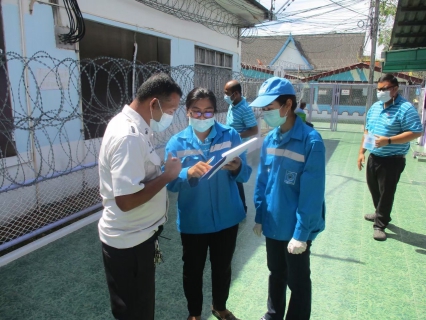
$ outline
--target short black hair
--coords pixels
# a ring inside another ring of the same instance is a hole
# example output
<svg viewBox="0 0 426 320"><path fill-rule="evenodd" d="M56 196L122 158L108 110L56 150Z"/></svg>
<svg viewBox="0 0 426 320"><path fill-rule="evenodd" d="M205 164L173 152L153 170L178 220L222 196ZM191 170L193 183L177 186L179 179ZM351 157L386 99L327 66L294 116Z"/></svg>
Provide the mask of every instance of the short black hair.
<svg viewBox="0 0 426 320"><path fill-rule="evenodd" d="M306 106L306 102L302 101L300 103L300 109L302 109L303 110Z"/></svg>
<svg viewBox="0 0 426 320"><path fill-rule="evenodd" d="M239 82L237 83L231 87L230 88L230 89L232 93L237 92L241 95L242 91L242 88L240 83Z"/></svg>
<svg viewBox="0 0 426 320"><path fill-rule="evenodd" d="M281 95L275 99L280 105L282 105L286 103L288 99L290 99L292 100L292 104L291 108L293 112L296 108L297 106L296 96L294 95Z"/></svg>
<svg viewBox="0 0 426 320"><path fill-rule="evenodd" d="M389 73L380 77L378 81L379 83L382 82L389 82L393 85L395 86L399 86L399 84L397 78L393 75Z"/></svg>
<svg viewBox="0 0 426 320"><path fill-rule="evenodd" d="M171 94L175 93L182 97L182 91L180 87L168 74L164 73L158 73L153 75L149 78L141 85L137 91L136 96L139 102L142 102L149 98L154 97L163 100L168 100Z"/></svg>
<svg viewBox="0 0 426 320"><path fill-rule="evenodd" d="M215 113L217 111L217 107L216 98L213 92L209 89L200 87L196 87L188 93L186 100L186 107L188 110L193 103L194 102L203 99L209 99L213 105Z"/></svg>

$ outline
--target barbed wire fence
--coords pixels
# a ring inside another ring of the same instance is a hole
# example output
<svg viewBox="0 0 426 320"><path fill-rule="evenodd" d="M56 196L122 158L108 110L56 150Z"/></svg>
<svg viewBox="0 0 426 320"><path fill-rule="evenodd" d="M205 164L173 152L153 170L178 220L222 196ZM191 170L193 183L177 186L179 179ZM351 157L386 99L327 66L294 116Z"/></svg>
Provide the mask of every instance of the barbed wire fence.
<svg viewBox="0 0 426 320"><path fill-rule="evenodd" d="M172 67L155 63L144 64L127 60L102 57L90 60L57 59L44 52L39 52L27 58L12 52L0 56L0 79L2 84L0 94L0 205L2 209L0 215L0 252L43 232L101 208L97 159L103 134L110 119L132 101L138 87L154 73L163 72L169 73L182 88L183 96L171 126L164 132L153 135L157 148L162 148L172 135L184 129L188 124L184 98L196 86L204 86L214 91L218 102L217 120L224 124L228 107L222 98L224 84L231 79L238 79L252 101L264 79L249 78L240 73L225 69L188 66Z"/></svg>
<svg viewBox="0 0 426 320"><path fill-rule="evenodd" d="M211 0L205 1L190 1L168 0L135 0L141 3L164 13L169 14L182 20L195 22L217 32L245 42L249 42L253 41L258 32L258 28L240 28L237 26L248 26L253 24L242 17L245 15L252 17L256 16L256 10L248 6L237 1L231 1L233 6L238 9L241 14L237 17L226 10L216 1ZM257 21L260 23L263 21L263 17Z"/></svg>
<svg viewBox="0 0 426 320"><path fill-rule="evenodd" d="M110 119L132 100L138 87L154 73L163 72L170 74L181 87L183 95L171 126L166 131L154 135L154 144L161 149L173 135L187 127L188 123L184 97L196 86L208 87L215 93L218 103L216 119L225 124L228 106L222 98L224 84L231 79L240 80L244 94L248 101L254 100L261 85L270 74L261 74L256 78L229 69L199 66L181 66L173 67L156 63L144 64L127 60L104 57L89 60L57 59L44 52L39 52L27 58L12 52L0 56L0 208L0 255L15 245L37 235L75 219L101 209L97 160L103 134ZM363 124L367 85L296 83L295 87L298 101L307 101L306 117L318 127L335 130L338 123ZM419 98L419 86L401 87L401 94L412 102L415 97ZM262 133L271 129L261 120ZM255 109L256 118L260 117L260 111Z"/></svg>

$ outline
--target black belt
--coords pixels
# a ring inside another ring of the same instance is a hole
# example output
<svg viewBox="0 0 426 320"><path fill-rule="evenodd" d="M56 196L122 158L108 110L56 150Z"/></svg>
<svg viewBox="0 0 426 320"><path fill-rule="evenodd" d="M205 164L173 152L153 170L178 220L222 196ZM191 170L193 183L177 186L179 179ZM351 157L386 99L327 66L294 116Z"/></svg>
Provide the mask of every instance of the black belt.
<svg viewBox="0 0 426 320"><path fill-rule="evenodd" d="M405 155L399 155L383 156L378 156L373 154L369 154L372 156L378 158L405 158Z"/></svg>

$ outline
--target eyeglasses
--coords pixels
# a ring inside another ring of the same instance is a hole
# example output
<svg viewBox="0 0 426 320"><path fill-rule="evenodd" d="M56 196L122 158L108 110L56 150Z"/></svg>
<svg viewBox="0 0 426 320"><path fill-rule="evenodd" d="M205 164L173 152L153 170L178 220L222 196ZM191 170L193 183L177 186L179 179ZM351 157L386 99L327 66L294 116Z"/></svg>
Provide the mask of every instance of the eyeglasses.
<svg viewBox="0 0 426 320"><path fill-rule="evenodd" d="M199 117L204 116L204 118L209 119L207 118L212 118L214 116L214 112L209 111L207 112L201 112L195 111L191 111L190 114L193 118L201 118Z"/></svg>
<svg viewBox="0 0 426 320"><path fill-rule="evenodd" d="M380 92L388 91L396 86L390 86L388 87L377 88L377 91Z"/></svg>

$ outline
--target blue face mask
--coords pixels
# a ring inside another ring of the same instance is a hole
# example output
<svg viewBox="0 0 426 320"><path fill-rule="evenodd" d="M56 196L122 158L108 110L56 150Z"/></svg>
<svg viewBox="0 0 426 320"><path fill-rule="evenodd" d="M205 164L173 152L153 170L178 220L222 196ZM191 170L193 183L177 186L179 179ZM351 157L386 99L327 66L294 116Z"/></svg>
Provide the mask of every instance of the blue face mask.
<svg viewBox="0 0 426 320"><path fill-rule="evenodd" d="M212 127L214 125L215 117L210 118L202 120L200 119L195 119L190 117L189 120L189 125L191 125L194 130L201 133L206 131Z"/></svg>
<svg viewBox="0 0 426 320"><path fill-rule="evenodd" d="M230 98L234 95L233 94L230 96L229 96L225 94L224 96L224 100L228 105L233 104L233 100Z"/></svg>
<svg viewBox="0 0 426 320"><path fill-rule="evenodd" d="M271 127L278 127L285 123L287 118L287 116L288 110L285 116L283 117L280 116L280 110L282 107L282 105L279 109L275 109L266 111L263 111L263 118L266 123Z"/></svg>

